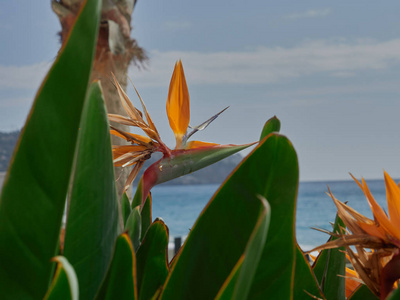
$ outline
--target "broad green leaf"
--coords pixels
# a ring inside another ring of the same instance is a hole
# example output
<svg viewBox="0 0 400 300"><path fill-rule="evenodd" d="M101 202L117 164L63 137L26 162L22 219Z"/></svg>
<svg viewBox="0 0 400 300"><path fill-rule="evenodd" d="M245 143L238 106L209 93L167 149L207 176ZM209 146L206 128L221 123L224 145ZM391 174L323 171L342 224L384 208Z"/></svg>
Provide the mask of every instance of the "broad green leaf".
<svg viewBox="0 0 400 300"><path fill-rule="evenodd" d="M216 295L244 252L261 210L260 195L267 199L271 207L271 221L269 228L266 245L270 244L272 248L264 249L253 282L262 287L255 290L265 297L264 291L271 294L270 299L286 299L290 298L295 255L294 234L294 208L298 183L298 167L296 154L288 139L277 134L271 134L242 162L220 188L205 208L197 220L172 268L161 297L163 299L213 299ZM253 283L249 298L254 299L253 291L255 287ZM286 297L275 297L280 293ZM260 267L263 272L259 274Z"/></svg>
<svg viewBox="0 0 400 300"><path fill-rule="evenodd" d="M162 220L156 219L149 228L141 245L137 252L137 278L139 299L149 299L161 288L164 283L169 271L167 256L167 250L169 238L168 235L168 229Z"/></svg>
<svg viewBox="0 0 400 300"><path fill-rule="evenodd" d="M390 293L388 297L387 296L387 300L399 300L400 298L400 289L398 288L396 289ZM364 298L368 300L371 299L375 299L373 298ZM352 297L351 299L353 299ZM359 299L361 299L360 297Z"/></svg>
<svg viewBox="0 0 400 300"><path fill-rule="evenodd" d="M143 189L143 178L144 177L140 178L137 188L131 203L131 209L133 209L138 206L141 206L142 202L143 193L142 195Z"/></svg>
<svg viewBox="0 0 400 300"><path fill-rule="evenodd" d="M345 299L345 258L344 247L339 248L323 250L318 256L313 266L313 271L319 283L320 287L324 294L327 299ZM343 221L336 215L335 223L333 228L333 232L340 233L340 228L345 228ZM331 237L330 240L335 239L335 237Z"/></svg>
<svg viewBox="0 0 400 300"><path fill-rule="evenodd" d="M295 273L293 291L293 299L298 300L307 300L311 299L311 295L320 299L324 298L318 285L318 283L312 270L310 265L307 261L302 251L297 244L296 252L296 256Z"/></svg>
<svg viewBox="0 0 400 300"><path fill-rule="evenodd" d="M155 163L148 168L143 175L144 179L151 174L156 174L154 185L162 183L176 178L190 173L215 163L227 157L247 148L254 144L247 144L245 145L226 145L211 147L198 148L186 150L182 150L171 157L164 158Z"/></svg>
<svg viewBox="0 0 400 300"><path fill-rule="evenodd" d="M233 271L229 277L230 281L235 283L232 290L230 282L225 282L222 290L220 290L221 295L219 299L248 299L248 294L252 284L252 280L257 269L259 260L261 256L267 236L270 219L270 207L267 201L261 198L263 209L246 247L244 254L244 259L239 260L240 267L235 267ZM223 290L225 286L227 289Z"/></svg>
<svg viewBox="0 0 400 300"><path fill-rule="evenodd" d="M125 229L130 237L135 251L135 253L140 245L141 237L141 222L140 207L138 206L132 210L127 220L125 227Z"/></svg>
<svg viewBox="0 0 400 300"><path fill-rule="evenodd" d="M57 256L52 259L57 262L57 268L52 282L49 289L44 298L46 300L79 300L79 294L78 281L75 273L73 268L65 257L61 256Z"/></svg>
<svg viewBox="0 0 400 300"><path fill-rule="evenodd" d="M118 208L112 159L112 154L108 121L101 90L100 84L96 82L90 87L88 97L84 107L78 141L74 174L70 195L64 247L64 255L74 267L80 284L80 295L82 299L92 299L96 293L107 270L112 254L114 243L117 236L118 226Z"/></svg>
<svg viewBox="0 0 400 300"><path fill-rule="evenodd" d="M300 300L304 299L305 300L312 299L312 297L318 297L314 299L325 299L320 290L314 275L311 270L310 265L306 261L305 257L299 247L297 247L296 265L294 282L293 293L293 299ZM223 286L217 299L233 299L234 295L234 290L236 281L243 261L243 257L242 257Z"/></svg>
<svg viewBox="0 0 400 300"><path fill-rule="evenodd" d="M297 156L289 140L272 132L266 140L267 144L270 139L271 147L269 151L265 151L264 157L259 156L258 161L265 160L269 160L268 171L264 176L266 180L264 186L263 196L267 199L271 207L271 219L267 239L254 280L252 288L249 295L249 299L263 299L267 298L276 299L289 299L293 296L293 281L295 269L296 250L295 229L295 206L296 202L299 178Z"/></svg>
<svg viewBox="0 0 400 300"><path fill-rule="evenodd" d="M123 219L123 223L126 224L126 222L130 214L132 209L131 208L128 197L126 193L123 193L122 197L121 198L121 214Z"/></svg>
<svg viewBox="0 0 400 300"><path fill-rule="evenodd" d="M142 222L141 231L141 241L142 241L146 234L152 223L152 200L151 193L147 196L147 200L144 205L141 212L141 218Z"/></svg>
<svg viewBox="0 0 400 300"><path fill-rule="evenodd" d="M242 264L244 259L244 255L242 255L239 259L239 260L229 275L221 287L221 288L215 298L217 300L229 300L233 298L235 288L239 274L241 270Z"/></svg>
<svg viewBox="0 0 400 300"><path fill-rule="evenodd" d="M379 300L379 299L376 295L372 293L368 287L366 285L362 284L357 289L348 299L351 300ZM396 300L400 299L400 292L396 292L397 290L396 291L389 295L388 300ZM398 294L396 297L396 293Z"/></svg>
<svg viewBox="0 0 400 300"><path fill-rule="evenodd" d="M261 215L251 236L248 244L246 247L244 260L240 271L238 277L234 291L233 298L231 299L247 299L249 294L250 289L258 266L266 240L270 221L270 213L271 215L270 207L268 203L265 199L261 199L263 206L263 210Z"/></svg>
<svg viewBox="0 0 400 300"><path fill-rule="evenodd" d="M130 299L132 300L137 299L136 269L136 259L130 239L127 233L123 233L117 238L113 257L105 278L95 299L98 300Z"/></svg>
<svg viewBox="0 0 400 300"><path fill-rule="evenodd" d="M281 124L279 119L275 116L274 116L267 121L264 126L260 137L260 141L264 138L269 134L273 132L279 132L280 130Z"/></svg>
<svg viewBox="0 0 400 300"><path fill-rule="evenodd" d="M147 199L141 211L141 235L140 240L142 241L146 233L152 222L152 204L151 193L147 194ZM133 199L131 204L131 208L135 210L135 207L141 207L143 194L143 178L141 178L138 185Z"/></svg>
<svg viewBox="0 0 400 300"><path fill-rule="evenodd" d="M52 268L51 259L58 252L58 243L62 219L75 150L80 118L88 85L99 25L101 0L85 0L79 14L68 38L38 92L19 140L7 175L5 179L0 200L0 245L8 245L0 248L0 289L3 299L42 299L47 290L52 276L51 272Z"/></svg>

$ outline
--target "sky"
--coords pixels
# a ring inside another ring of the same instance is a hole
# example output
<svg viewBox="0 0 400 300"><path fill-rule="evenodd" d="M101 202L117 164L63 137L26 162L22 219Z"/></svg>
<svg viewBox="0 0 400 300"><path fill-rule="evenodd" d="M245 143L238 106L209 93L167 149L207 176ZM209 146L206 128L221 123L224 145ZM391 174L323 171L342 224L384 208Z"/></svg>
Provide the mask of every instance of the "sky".
<svg viewBox="0 0 400 300"><path fill-rule="evenodd" d="M392 0L383 2L347 1L268 1L254 0L248 3L235 0L208 1L138 0L133 15L133 30L131 34L148 53L149 61L143 68L130 67L129 74L139 91L163 138L169 146L174 147L174 138L167 119L165 109L169 83L175 62L182 59L191 99L191 125L197 125L229 105L227 110L203 132L197 133L195 139L225 144L239 144L257 141L265 121L275 115L282 121L281 132L291 140L299 158L300 180L350 180L349 173L369 179L382 179L384 169L393 177L400 178L400 98L400 2ZM54 60L60 46L57 32L61 29L58 20L50 7L50 1L30 1L16 0L3 3L0 12L0 131L11 131L22 127L41 81ZM128 92L133 102L138 101L130 87Z"/></svg>

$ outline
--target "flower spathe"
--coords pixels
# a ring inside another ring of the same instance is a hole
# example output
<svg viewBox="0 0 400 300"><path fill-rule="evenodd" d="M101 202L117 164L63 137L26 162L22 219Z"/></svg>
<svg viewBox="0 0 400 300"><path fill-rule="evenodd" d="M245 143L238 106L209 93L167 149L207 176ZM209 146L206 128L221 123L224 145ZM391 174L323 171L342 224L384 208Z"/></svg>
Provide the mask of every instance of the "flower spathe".
<svg viewBox="0 0 400 300"><path fill-rule="evenodd" d="M169 124L175 135L176 141L176 150L182 147L183 138L186 133L187 129L189 125L190 117L190 99L185 77L183 67L180 59L175 65L174 71L170 83L169 90L166 107Z"/></svg>
<svg viewBox="0 0 400 300"><path fill-rule="evenodd" d="M251 145L249 144L240 146L232 145L221 145L213 143L187 140L196 132L205 129L223 110L198 126L191 127L192 131L188 132L190 117L190 105L189 94L181 60L175 64L175 68L171 80L167 101L167 113L170 126L174 133L176 140L176 146L173 151L164 144L136 88L135 90L143 108L143 113L134 106L113 75L114 81L121 101L127 116L108 114L110 121L134 127L140 128L146 135L141 135L123 131L111 126L111 134L124 139L132 144L121 146L113 146L113 155L114 165L120 167L134 166L124 186L124 192L129 188L146 160L155 152L163 153L163 159L149 167L142 185L145 189L144 201L148 191L154 185L186 174L190 171L194 171L213 163ZM184 165L183 169L179 164ZM155 167L158 162L159 166Z"/></svg>
<svg viewBox="0 0 400 300"><path fill-rule="evenodd" d="M373 220L362 215L357 212L349 206L335 198L331 192L329 191L331 197L337 207L338 215L343 221L348 229L344 230L339 234L335 234L338 238L314 249L319 250L340 247L345 247L350 261L358 275L369 288L373 292L382 299L385 299L392 289L396 286L400 276L400 270L396 267L400 259L400 188L388 174L384 170L384 175L387 199L388 216L376 201L363 178L361 182L352 176L365 195L374 217ZM355 251L350 247L355 246Z"/></svg>

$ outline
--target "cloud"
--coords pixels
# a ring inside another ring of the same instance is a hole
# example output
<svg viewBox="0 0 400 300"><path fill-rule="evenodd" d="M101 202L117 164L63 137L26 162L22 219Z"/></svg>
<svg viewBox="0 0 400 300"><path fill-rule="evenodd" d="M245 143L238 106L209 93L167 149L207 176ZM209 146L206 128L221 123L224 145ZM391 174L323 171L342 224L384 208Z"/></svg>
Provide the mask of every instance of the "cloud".
<svg viewBox="0 0 400 300"><path fill-rule="evenodd" d="M36 64L21 66L0 66L0 89L37 89L51 66L51 62L42 62Z"/></svg>
<svg viewBox="0 0 400 300"><path fill-rule="evenodd" d="M130 69L130 74L138 86L167 86L171 76L174 64L177 59L182 59L188 80L192 84L233 84L238 85L269 84L306 76L318 76L345 77L357 76L360 72L385 71L396 67L400 62L400 38L381 42L369 40L361 40L352 42L323 40L317 41L309 41L293 47L260 47L252 50L237 52L213 52L209 53L174 51L166 52L150 51L150 62L148 70L139 71Z"/></svg>
<svg viewBox="0 0 400 300"><path fill-rule="evenodd" d="M308 10L308 11L290 14L283 17L286 19L291 20L295 20L307 18L314 18L323 17L328 15L331 13L331 9L330 8L326 8L324 9Z"/></svg>
<svg viewBox="0 0 400 300"><path fill-rule="evenodd" d="M208 52L210 53L198 52L175 51L163 52L155 50L150 52L150 61L147 70L139 71L131 66L129 74L138 87L164 87L168 85L176 59L182 59L188 81L192 85L259 85L279 83L298 78L317 76L326 76L334 78L348 78L375 71L385 72L398 68L400 61L400 38L386 41L360 40L351 42L343 40L327 40L307 41L293 47L259 47L255 49L242 51ZM48 61L25 66L0 66L0 90L31 90L36 91L51 65Z"/></svg>

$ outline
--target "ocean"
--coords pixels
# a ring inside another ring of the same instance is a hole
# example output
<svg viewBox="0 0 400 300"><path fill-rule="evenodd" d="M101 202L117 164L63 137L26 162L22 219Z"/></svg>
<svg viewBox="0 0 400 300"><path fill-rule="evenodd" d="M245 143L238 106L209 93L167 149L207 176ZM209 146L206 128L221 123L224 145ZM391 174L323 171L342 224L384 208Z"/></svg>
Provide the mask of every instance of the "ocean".
<svg viewBox="0 0 400 300"><path fill-rule="evenodd" d="M371 218L372 216L369 206L364 195L356 183L352 181L310 182L301 182L299 186L296 214L296 234L297 240L303 250L310 250L314 247L324 243L330 237L326 234L310 228L313 227L321 228L331 230L332 228L330 223L335 221L336 209L331 199L326 193L329 187L336 198L342 201L348 201L348 204L359 212ZM196 219L209 200L217 190L220 185L203 185L169 186L155 186L152 191L153 201L153 218L160 217L164 220L169 229L170 237L170 242L172 242L174 237L179 236L185 238L188 234ZM379 204L386 208L386 198L384 180L369 180L367 183L372 193Z"/></svg>
<svg viewBox="0 0 400 300"><path fill-rule="evenodd" d="M372 218L372 214L364 195L360 189L354 181L351 180L347 181L334 181L300 182L297 200L296 219L296 234L297 240L303 250L309 250L316 246L324 243L329 237L328 235L312 229L311 227L321 228L331 230L330 222L333 222L336 214L336 209L331 199L326 193L329 187L336 198L342 201L347 201L350 206L366 216ZM170 239L171 245L175 237L179 237L186 238L190 230L197 218L209 200L217 190L219 185L213 184L211 185L163 185L154 187L152 191L153 201L153 219L160 217L164 220L169 229ZM384 180L367 180L367 183L374 197L380 205L386 209L386 196ZM0 173L0 188L4 178L4 173Z"/></svg>

